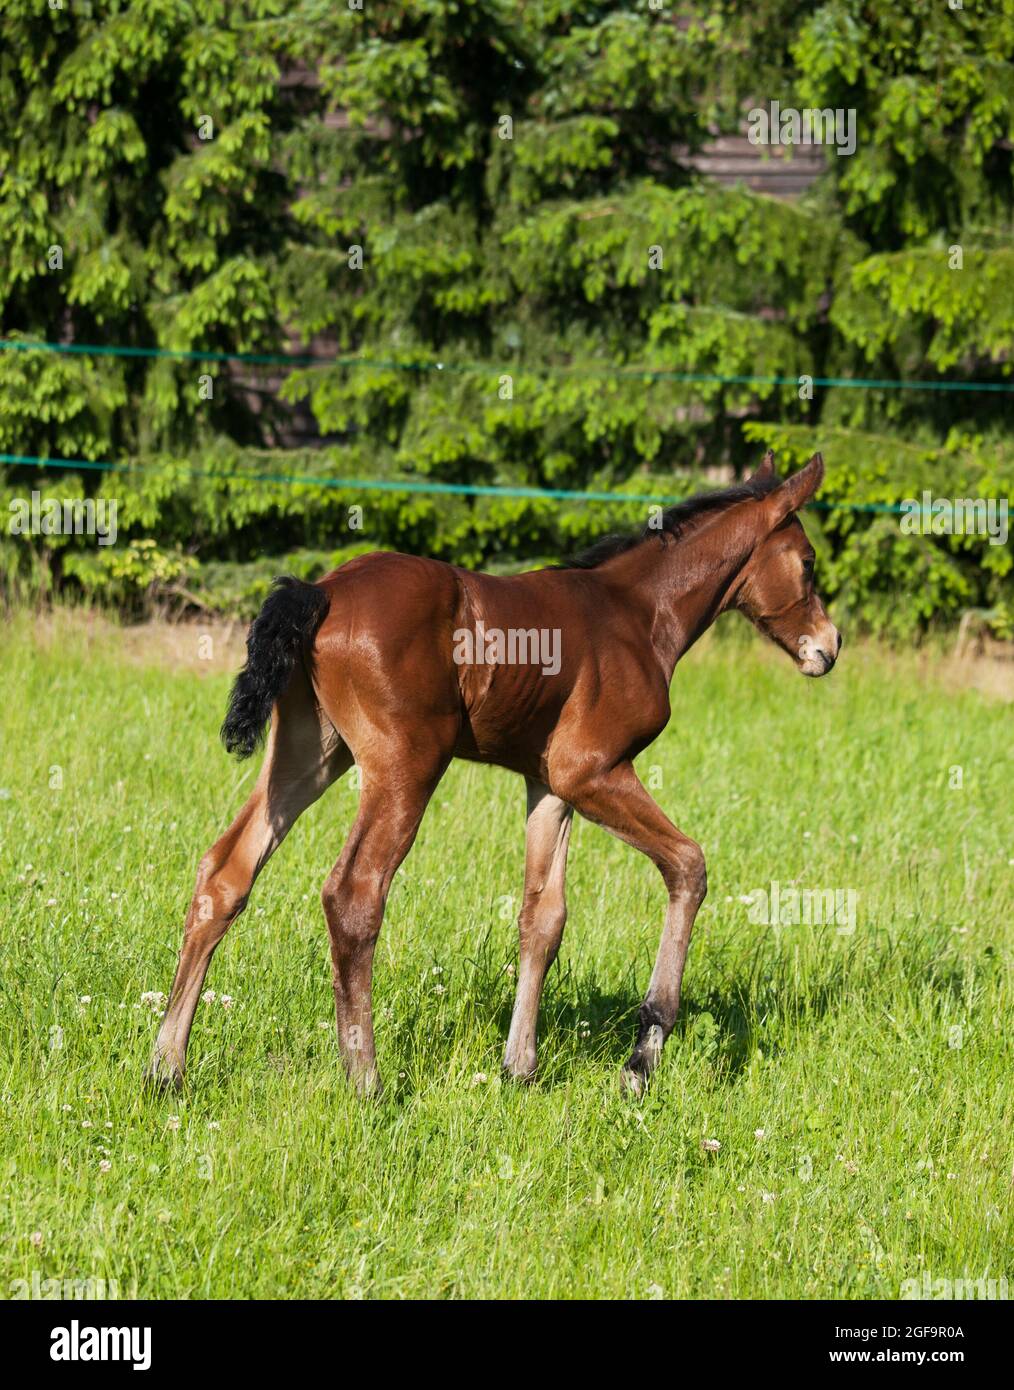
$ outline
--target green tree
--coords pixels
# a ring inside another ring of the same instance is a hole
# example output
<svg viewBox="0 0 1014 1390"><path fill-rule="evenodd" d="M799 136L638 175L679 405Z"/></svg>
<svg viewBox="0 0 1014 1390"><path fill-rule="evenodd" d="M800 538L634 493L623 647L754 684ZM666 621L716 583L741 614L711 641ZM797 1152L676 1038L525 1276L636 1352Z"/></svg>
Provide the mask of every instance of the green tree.
<svg viewBox="0 0 1014 1390"><path fill-rule="evenodd" d="M216 352L279 349L286 339L273 285L279 246L287 236L289 193L274 158L274 149L297 115L296 89L280 85L280 66L269 42L270 20L285 8L281 0L152 0L144 6L116 0L51 8L43 0L4 0L0 8L0 307L5 335L64 342ZM0 355L0 447L9 452L92 458L138 454L170 442L178 449L220 431L246 443L271 438L277 411L253 409L240 380L207 362L5 352ZM198 386L201 374L213 377L210 396Z"/></svg>
<svg viewBox="0 0 1014 1390"><path fill-rule="evenodd" d="M1014 9L901 2L874 12L857 0L674 3L670 0L368 0L360 10L321 1L195 5L162 0L140 9L110 1L56 11L21 0L0 3L0 235L9 253L0 272L4 330L37 337L240 353L315 343L340 359L292 370L278 398L249 390L254 368L188 361L0 353L0 440L5 451L142 460L122 481L125 535L198 556L226 595L260 593L272 566L312 570L348 541L420 549L465 563L509 564L583 542L607 524L643 520L643 508L515 498L371 495L367 533L349 538L344 513L363 496L326 485L327 476L654 493L684 493L704 466L744 467L769 442L794 460L820 447L827 458L826 510L814 528L830 590L864 622L906 632L967 605L1010 602L1010 551L979 538L903 537L878 508L932 487L949 495L1009 495L1014 474L1009 392L853 389L824 382L856 377L979 385L1010 378L1014 299ZM716 132L743 132L748 108L775 100L785 107L855 110L858 143L848 158L829 151L824 172L804 198L789 203L699 176L693 157ZM306 401L330 448L278 449L285 410ZM82 582L101 583L112 562L93 555L67 561ZM215 375L213 402L197 394L198 373ZM62 271L47 262L54 243L64 248ZM257 561L252 589L235 567ZM309 479L287 489L260 475Z"/></svg>

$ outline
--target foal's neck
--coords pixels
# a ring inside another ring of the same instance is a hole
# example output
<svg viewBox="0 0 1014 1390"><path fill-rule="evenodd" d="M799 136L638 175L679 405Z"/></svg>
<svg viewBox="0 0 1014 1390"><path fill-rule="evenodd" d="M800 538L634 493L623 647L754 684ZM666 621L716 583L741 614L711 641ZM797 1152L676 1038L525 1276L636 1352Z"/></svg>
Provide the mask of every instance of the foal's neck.
<svg viewBox="0 0 1014 1390"><path fill-rule="evenodd" d="M756 527L754 503L746 501L705 519L680 538L660 533L606 564L603 571L621 596L650 610L652 645L669 681L680 658L727 607L734 603L739 576L759 540Z"/></svg>

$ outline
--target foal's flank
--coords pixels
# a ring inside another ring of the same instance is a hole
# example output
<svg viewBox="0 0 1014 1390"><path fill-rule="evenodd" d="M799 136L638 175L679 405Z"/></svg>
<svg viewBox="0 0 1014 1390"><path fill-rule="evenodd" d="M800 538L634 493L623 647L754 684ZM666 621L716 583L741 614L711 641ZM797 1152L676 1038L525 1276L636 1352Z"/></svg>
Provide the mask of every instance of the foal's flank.
<svg viewBox="0 0 1014 1390"><path fill-rule="evenodd" d="M234 822L201 860L170 1000L154 1049L149 1078L158 1085L180 1085L194 1012L214 949L247 902L254 880L300 814L355 762L362 773L359 813L321 895L331 943L338 1044L348 1076L363 1093L379 1092L371 1002L373 957L392 878L413 843L429 799L453 757L493 764L523 775L527 789L526 870L519 928L521 968L503 1066L516 1079L535 1075L538 1009L545 976L558 951L566 918L565 873L573 810L639 849L658 866L668 897L662 938L623 1080L635 1093L643 1090L677 1018L683 972L694 920L707 890L702 849L674 825L640 783L632 761L663 729L670 716L669 688L677 661L724 610L737 609L790 655L801 673L820 677L833 667L842 642L813 587L813 552L796 512L813 497L824 473L820 454L784 482L777 479L770 452L747 482L671 507L658 528L604 540L558 567L501 578L423 558L384 552L358 557L315 584L280 579L249 630L247 663L236 681L221 734L229 750L248 757L271 726L258 783ZM460 632L525 632L535 629L558 633L557 659L545 668L536 645L530 660L487 660L461 661Z"/></svg>

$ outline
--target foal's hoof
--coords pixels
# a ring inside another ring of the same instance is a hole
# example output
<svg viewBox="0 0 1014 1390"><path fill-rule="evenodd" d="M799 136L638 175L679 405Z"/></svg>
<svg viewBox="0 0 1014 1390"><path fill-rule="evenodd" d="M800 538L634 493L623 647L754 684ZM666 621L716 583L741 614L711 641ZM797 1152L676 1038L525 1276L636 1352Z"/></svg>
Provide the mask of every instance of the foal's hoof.
<svg viewBox="0 0 1014 1390"><path fill-rule="evenodd" d="M649 1079L645 1071L625 1065L620 1074L621 1086L625 1094L638 1098L642 1097L647 1092Z"/></svg>
<svg viewBox="0 0 1014 1390"><path fill-rule="evenodd" d="M508 1080L525 1084L529 1084L535 1080L537 1069L537 1060L534 1052L524 1056L514 1056L508 1051L504 1056L502 1067L505 1076Z"/></svg>
<svg viewBox="0 0 1014 1390"><path fill-rule="evenodd" d="M660 1026L653 1023L644 1030L621 1074L624 1087L629 1093L639 1097L644 1095L648 1089L649 1079L658 1064L661 1054L665 1036Z"/></svg>
<svg viewBox="0 0 1014 1390"><path fill-rule="evenodd" d="M515 1068L505 1062L502 1069L505 1080L518 1085L531 1085L536 1079L537 1072L535 1068L527 1069Z"/></svg>
<svg viewBox="0 0 1014 1390"><path fill-rule="evenodd" d="M176 1068L164 1057L156 1056L152 1061L144 1077L144 1090L153 1095L179 1094L184 1088L184 1074Z"/></svg>

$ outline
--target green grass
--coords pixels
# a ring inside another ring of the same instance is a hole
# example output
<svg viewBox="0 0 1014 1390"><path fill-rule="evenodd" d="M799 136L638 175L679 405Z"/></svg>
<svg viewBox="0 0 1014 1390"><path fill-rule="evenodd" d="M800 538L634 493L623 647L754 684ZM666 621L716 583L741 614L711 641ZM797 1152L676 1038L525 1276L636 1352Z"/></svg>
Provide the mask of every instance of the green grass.
<svg viewBox="0 0 1014 1390"><path fill-rule="evenodd" d="M0 1084L0 1296L21 1280L104 1278L124 1297L898 1297L904 1279L1010 1276L1010 972L1014 869L1010 708L921 682L913 663L854 647L827 681L804 681L760 642L709 642L676 673L673 725L638 763L666 811L706 848L711 888L691 946L680 1021L646 1101L625 1099L617 1084L662 924L664 896L656 871L631 850L585 822L576 825L569 878L570 924L543 1003L539 1082L521 1089L498 1080L517 957L513 923L523 866L523 784L507 773L456 764L444 779L392 893L377 958L375 997L384 1100L364 1104L347 1092L337 1065L326 933L317 895L353 817L355 794L346 779L302 818L214 959L207 986L235 1003L200 1005L191 1046L188 1094L172 1100L141 1095L140 1081L158 1023L142 993L168 990L198 857L237 810L257 768L229 762L216 740L229 677L126 663L117 636L63 621L45 644L18 618L2 641ZM771 882L857 890L857 931L751 925L741 897Z"/></svg>

